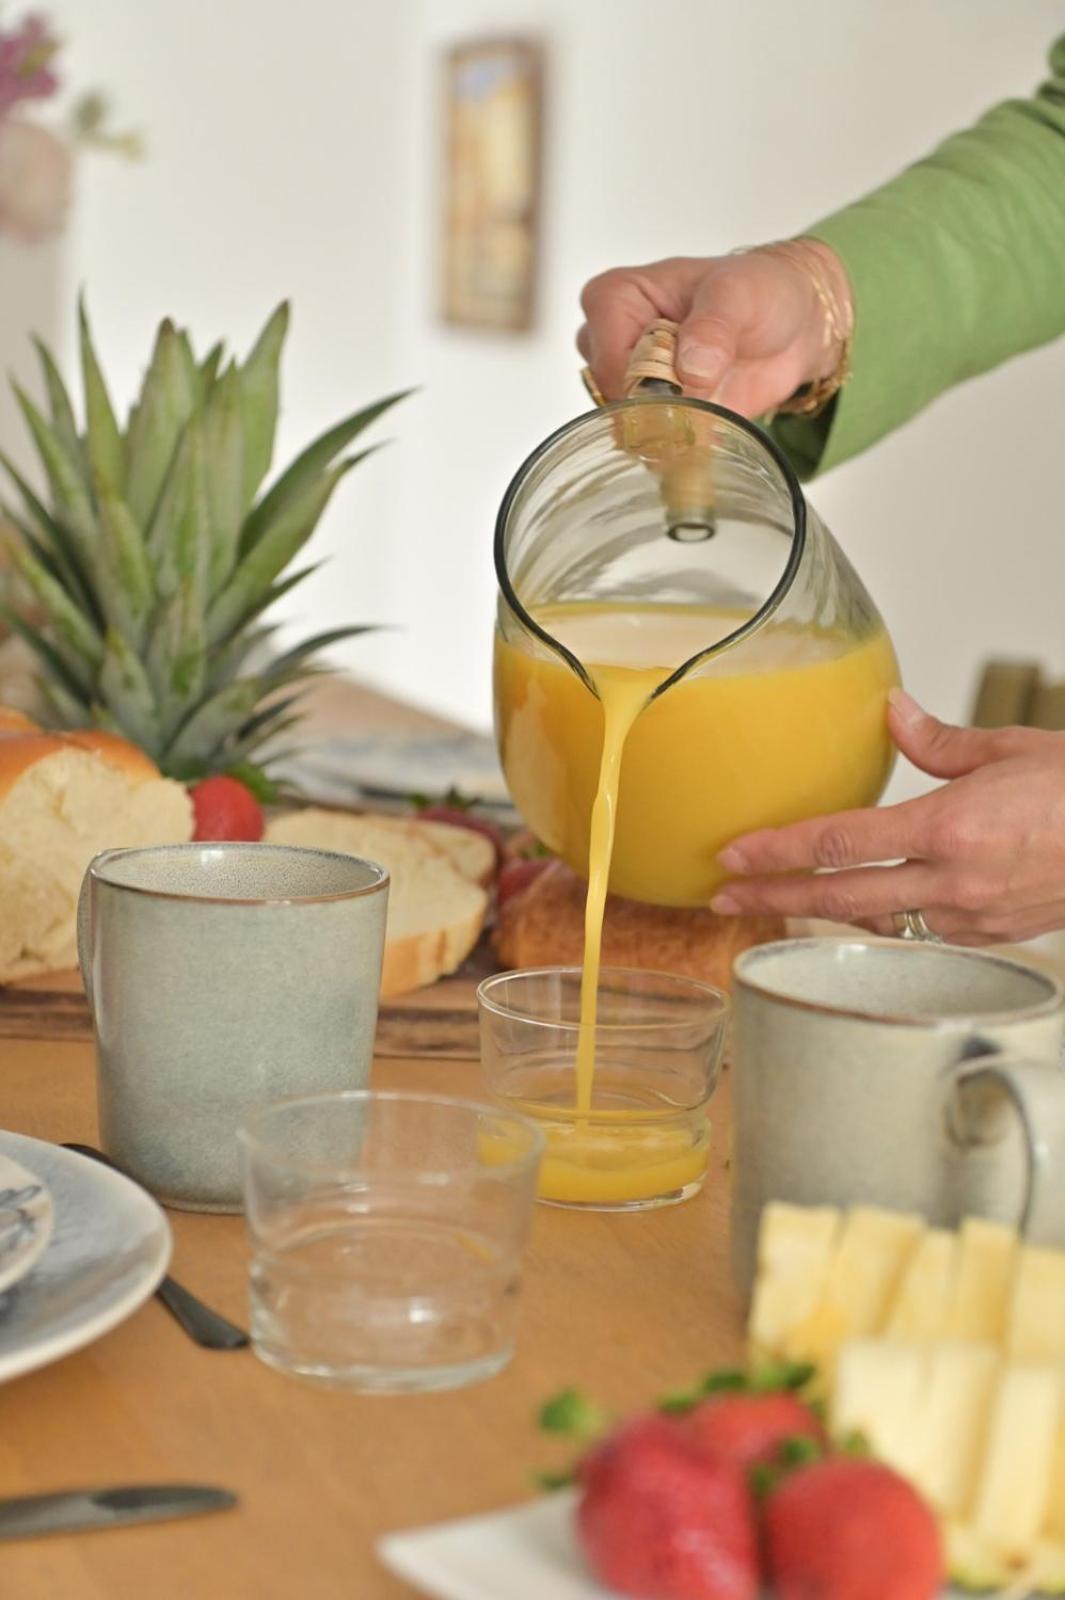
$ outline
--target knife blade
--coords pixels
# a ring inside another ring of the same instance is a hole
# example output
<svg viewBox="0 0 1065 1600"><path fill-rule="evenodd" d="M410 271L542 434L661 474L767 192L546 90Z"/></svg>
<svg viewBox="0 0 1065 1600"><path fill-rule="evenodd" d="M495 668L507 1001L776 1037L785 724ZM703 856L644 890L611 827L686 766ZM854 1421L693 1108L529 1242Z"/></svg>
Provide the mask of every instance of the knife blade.
<svg viewBox="0 0 1065 1600"><path fill-rule="evenodd" d="M81 1489L0 1499L0 1541L57 1534L82 1532L196 1515L231 1508L238 1502L234 1493L216 1487L196 1485L134 1485Z"/></svg>

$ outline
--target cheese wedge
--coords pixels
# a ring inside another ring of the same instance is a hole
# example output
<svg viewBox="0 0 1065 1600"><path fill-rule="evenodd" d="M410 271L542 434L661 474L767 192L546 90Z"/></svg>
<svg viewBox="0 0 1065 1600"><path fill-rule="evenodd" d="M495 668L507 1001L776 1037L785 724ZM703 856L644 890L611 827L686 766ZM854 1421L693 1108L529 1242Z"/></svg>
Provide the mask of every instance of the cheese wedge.
<svg viewBox="0 0 1065 1600"><path fill-rule="evenodd" d="M913 1479L934 1507L945 1517L967 1518L973 1504L987 1436L989 1418L1001 1361L1000 1352L991 1345L951 1340L929 1348L926 1387L922 1409L911 1418L911 1425L920 1436L920 1444L914 1455Z"/></svg>
<svg viewBox="0 0 1065 1600"><path fill-rule="evenodd" d="M837 1440L855 1433L862 1435L876 1457L912 1480L917 1473L923 1440L920 1422L929 1359L926 1345L883 1339L864 1339L845 1342L838 1354L830 1411L830 1431Z"/></svg>
<svg viewBox="0 0 1065 1600"><path fill-rule="evenodd" d="M1026 1246L1020 1249L1007 1318L1006 1349L1015 1357L1038 1360L1065 1359L1065 1251Z"/></svg>
<svg viewBox="0 0 1065 1600"><path fill-rule="evenodd" d="M893 1338L912 1340L932 1340L944 1337L952 1294L955 1265L955 1236L946 1230L932 1229L924 1233L910 1258L887 1316L885 1332Z"/></svg>
<svg viewBox="0 0 1065 1600"><path fill-rule="evenodd" d="M749 1323L752 1359L757 1360L783 1356L790 1331L812 1316L824 1293L833 1247L839 1231L840 1213L831 1207L808 1208L772 1202L763 1210L759 1234L757 1275Z"/></svg>
<svg viewBox="0 0 1065 1600"><path fill-rule="evenodd" d="M992 1406L985 1449L971 1517L967 1519L975 1534L1009 1561L1026 1561L1032 1554L1044 1524L1050 1493L1050 1480L1063 1402L1063 1381L1060 1367L1046 1363L1015 1362L1004 1368Z"/></svg>
<svg viewBox="0 0 1065 1600"><path fill-rule="evenodd" d="M812 1314L793 1327L785 1343L785 1353L790 1359L814 1361L826 1379L830 1378L836 1352L843 1340L878 1333L885 1322L896 1289L923 1228L917 1216L866 1207L855 1207L845 1217L837 1248L833 1254L823 1295Z"/></svg>
<svg viewBox="0 0 1065 1600"><path fill-rule="evenodd" d="M1018 1253L1017 1234L1005 1225L968 1217L962 1224L958 1239L958 1263L948 1310L945 1330L947 1337L1002 1344L1006 1331L1013 1275Z"/></svg>

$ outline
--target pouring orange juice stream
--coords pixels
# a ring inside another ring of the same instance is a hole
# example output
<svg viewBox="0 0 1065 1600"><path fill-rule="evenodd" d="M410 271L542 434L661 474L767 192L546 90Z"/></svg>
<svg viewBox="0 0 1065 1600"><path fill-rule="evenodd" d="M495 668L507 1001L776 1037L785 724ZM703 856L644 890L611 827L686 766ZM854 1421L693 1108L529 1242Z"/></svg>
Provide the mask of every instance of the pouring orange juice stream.
<svg viewBox="0 0 1065 1600"><path fill-rule="evenodd" d="M745 615L711 607L577 602L538 608L533 619L583 664L596 695L560 659L499 642L495 682L505 765L515 802L546 844L588 877L576 1087L576 1121L556 1150L551 1137L541 1180L544 1197L587 1203L614 1202L683 1189L706 1171L706 1141L663 1128L657 1141L643 1128L596 1130L593 1106L597 1002L607 888L637 898L675 904L706 904L722 878L716 853L743 831L874 802L892 761L883 707L898 673L892 646L882 627L862 638L790 625L764 627L735 652L726 648L702 673L679 680L656 698L655 691L679 666L741 627Z"/></svg>

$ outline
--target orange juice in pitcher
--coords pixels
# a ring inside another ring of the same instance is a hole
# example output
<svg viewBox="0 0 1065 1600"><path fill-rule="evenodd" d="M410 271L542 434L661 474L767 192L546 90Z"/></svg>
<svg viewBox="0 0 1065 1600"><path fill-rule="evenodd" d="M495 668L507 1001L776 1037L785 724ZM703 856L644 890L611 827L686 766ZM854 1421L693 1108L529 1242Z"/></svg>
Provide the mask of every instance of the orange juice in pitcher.
<svg viewBox="0 0 1065 1600"><path fill-rule="evenodd" d="M576 1049L574 1110L587 1116L594 1111L595 1022L602 920L607 891L673 907L705 905L723 880L718 853L740 834L877 801L892 767L885 700L899 673L887 630L854 570L806 501L789 464L762 430L742 417L671 392L655 392L604 407L559 430L525 462L506 493L497 525L495 555L500 588L495 657L496 727L503 767L515 805L539 838L589 881L580 1033Z"/></svg>

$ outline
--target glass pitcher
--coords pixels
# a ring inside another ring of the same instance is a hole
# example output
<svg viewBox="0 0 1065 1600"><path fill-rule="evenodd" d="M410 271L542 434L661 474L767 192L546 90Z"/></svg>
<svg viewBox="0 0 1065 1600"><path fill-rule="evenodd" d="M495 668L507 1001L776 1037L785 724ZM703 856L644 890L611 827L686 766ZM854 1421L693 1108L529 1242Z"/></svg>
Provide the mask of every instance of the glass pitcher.
<svg viewBox="0 0 1065 1600"><path fill-rule="evenodd" d="M629 399L606 405L561 427L525 460L504 495L495 530L495 561L500 590L495 651L495 717L502 764L514 803L539 839L584 876L588 870L589 826L603 739L603 667L649 673L647 702L629 731L622 759L610 888L622 896L667 905L705 905L725 876L715 858L731 840L747 832L876 802L889 776L894 755L886 724L886 696L899 677L893 646L873 602L838 545L810 507L786 458L758 426L719 406L683 397L670 378L638 378Z"/></svg>

